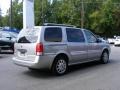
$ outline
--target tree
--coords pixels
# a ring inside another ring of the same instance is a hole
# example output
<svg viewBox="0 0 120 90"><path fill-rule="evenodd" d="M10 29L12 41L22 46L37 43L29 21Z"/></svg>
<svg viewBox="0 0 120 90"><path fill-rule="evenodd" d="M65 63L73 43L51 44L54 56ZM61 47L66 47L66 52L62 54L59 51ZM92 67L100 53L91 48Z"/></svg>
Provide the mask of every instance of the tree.
<svg viewBox="0 0 120 90"><path fill-rule="evenodd" d="M49 0L35 0L35 25L42 25L42 23L47 22L48 19L50 15L50 11L49 6L50 6L50 2L47 1Z"/></svg>
<svg viewBox="0 0 120 90"><path fill-rule="evenodd" d="M15 27L21 29L23 26L23 20L22 17L23 19L22 12L22 1L20 4L18 0L14 0L13 2L12 9L12 23L13 27ZM9 15L10 15L10 14L9 13Z"/></svg>
<svg viewBox="0 0 120 90"><path fill-rule="evenodd" d="M119 0L54 0L51 4L50 0L34 0L35 2L35 25L41 25L45 22L54 23L69 24L74 25L78 27L81 27L81 22L82 18L81 14L82 10L82 1L83 1L84 9L84 28L86 28L93 31L98 34L100 34L104 36L112 36L116 34L120 34L120 20L118 19L120 16L120 7ZM22 3L19 3L18 0L14 0L13 3L13 26L18 28L22 28ZM9 25L8 22L9 18L9 14L4 17L3 16L2 22L3 20L3 25Z"/></svg>
<svg viewBox="0 0 120 90"><path fill-rule="evenodd" d="M107 0L103 2L101 7L99 11L98 10L94 12L89 16L92 20L91 25L91 29L93 29L96 33L103 34L107 36L112 36L112 32L114 32L114 28L115 22L113 18L113 13L114 9L112 0Z"/></svg>
<svg viewBox="0 0 120 90"><path fill-rule="evenodd" d="M14 0L12 6L12 27L15 28L21 29L23 27L22 24L23 26L22 22L23 24L22 13L22 3L19 3L18 0ZM2 18L3 26L10 26L10 7L7 12L7 15L3 16Z"/></svg>

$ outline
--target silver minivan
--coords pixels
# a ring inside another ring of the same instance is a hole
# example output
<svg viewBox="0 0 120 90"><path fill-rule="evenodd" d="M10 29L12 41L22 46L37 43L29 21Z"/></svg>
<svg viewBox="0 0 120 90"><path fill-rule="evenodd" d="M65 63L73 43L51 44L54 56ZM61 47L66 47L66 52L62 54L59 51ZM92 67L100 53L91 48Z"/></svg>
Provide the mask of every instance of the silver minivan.
<svg viewBox="0 0 120 90"><path fill-rule="evenodd" d="M46 24L42 26L37 26L31 29L23 29L18 36L17 42L15 44L15 51L13 59L14 63L18 65L28 67L30 70L41 69L45 68L51 70L54 74L59 75L65 74L68 69L68 66L76 64L88 62L98 60L102 62L103 63L108 63L109 61L110 47L108 43L105 43L98 39L96 37L91 31L84 29L76 28L72 26L63 25L57 24Z"/></svg>

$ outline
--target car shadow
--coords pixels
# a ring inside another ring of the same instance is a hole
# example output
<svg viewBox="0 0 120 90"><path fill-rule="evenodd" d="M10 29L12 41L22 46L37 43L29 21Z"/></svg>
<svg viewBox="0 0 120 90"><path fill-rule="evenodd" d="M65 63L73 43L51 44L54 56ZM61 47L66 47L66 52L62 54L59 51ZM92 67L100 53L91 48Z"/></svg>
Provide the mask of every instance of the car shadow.
<svg viewBox="0 0 120 90"><path fill-rule="evenodd" d="M23 72L23 74L31 77L38 78L45 78L46 79L54 77L54 75L52 75L50 71L45 69L33 70L29 70L28 68L28 70Z"/></svg>
<svg viewBox="0 0 120 90"><path fill-rule="evenodd" d="M27 75L31 77L38 78L42 78L46 79L51 78L62 78L68 76L72 75L70 74L74 74L78 72L79 72L83 73L81 72L87 69L94 68L98 67L99 68L102 66L106 66L110 64L110 63L114 63L113 60L107 64L101 64L99 61L95 61L81 64L75 65L70 66L68 71L67 74L60 76L59 77L54 75L47 70L42 70L44 69L40 70L36 70L32 71L28 70L23 72L23 74Z"/></svg>
<svg viewBox="0 0 120 90"><path fill-rule="evenodd" d="M84 63L70 66L68 72L68 73L72 73L76 71L83 70L89 68L96 67L94 66L103 65L98 61L91 61L93 62Z"/></svg>

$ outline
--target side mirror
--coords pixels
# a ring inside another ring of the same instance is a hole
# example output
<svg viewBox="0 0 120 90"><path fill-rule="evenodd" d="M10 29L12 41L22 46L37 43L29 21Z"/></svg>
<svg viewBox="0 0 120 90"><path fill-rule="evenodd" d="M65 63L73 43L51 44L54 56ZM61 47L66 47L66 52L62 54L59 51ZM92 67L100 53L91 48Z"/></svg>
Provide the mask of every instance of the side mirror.
<svg viewBox="0 0 120 90"><path fill-rule="evenodd" d="M98 38L97 41L97 43L101 43L102 41L102 40Z"/></svg>

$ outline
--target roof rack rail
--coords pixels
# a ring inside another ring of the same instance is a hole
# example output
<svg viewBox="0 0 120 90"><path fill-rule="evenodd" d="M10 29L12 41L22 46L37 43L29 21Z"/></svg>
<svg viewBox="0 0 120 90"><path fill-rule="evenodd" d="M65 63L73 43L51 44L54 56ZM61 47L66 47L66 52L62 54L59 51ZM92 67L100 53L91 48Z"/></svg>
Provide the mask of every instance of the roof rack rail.
<svg viewBox="0 0 120 90"><path fill-rule="evenodd" d="M62 26L71 27L75 27L77 26L71 25L62 24L50 23L44 23L43 26Z"/></svg>

